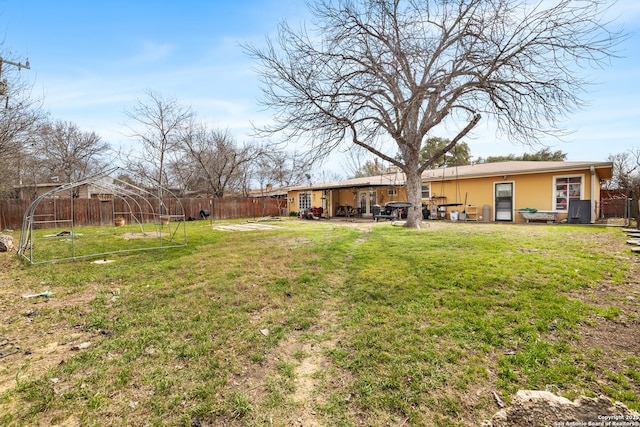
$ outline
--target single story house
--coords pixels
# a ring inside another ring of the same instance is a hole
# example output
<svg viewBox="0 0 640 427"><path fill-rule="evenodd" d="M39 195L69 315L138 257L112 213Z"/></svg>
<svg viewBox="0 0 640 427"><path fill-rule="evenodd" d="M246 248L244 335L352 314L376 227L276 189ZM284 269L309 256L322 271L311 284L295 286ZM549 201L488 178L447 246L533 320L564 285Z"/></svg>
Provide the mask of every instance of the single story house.
<svg viewBox="0 0 640 427"><path fill-rule="evenodd" d="M281 186L274 186L268 183L264 188L249 190L246 196L252 199L254 203L261 203L263 211L266 211L268 204L275 205L281 216L285 216L289 214L287 201L288 193L288 188Z"/></svg>
<svg viewBox="0 0 640 427"><path fill-rule="evenodd" d="M312 184L304 186L292 187L288 190L288 212L302 212L314 210L324 217L334 217L338 216L351 217L360 216L373 217L373 205L383 205L388 202L395 201L402 201L407 200L404 174L398 171L386 174L367 177L349 179L342 181Z"/></svg>
<svg viewBox="0 0 640 427"><path fill-rule="evenodd" d="M16 198L24 200L30 200L48 193L58 188L63 184L59 182L27 184L12 187ZM91 190L88 184L83 184L75 188L74 187L75 195L80 198L89 198L90 197ZM71 193L67 193L57 196L60 197L71 197Z"/></svg>
<svg viewBox="0 0 640 427"><path fill-rule="evenodd" d="M431 219L460 219L484 221L526 222L533 220L591 223L599 219L601 183L612 178L613 162L571 161L507 161L427 170L422 175L422 200L425 216ZM288 192L288 207L290 212L299 212L314 208L325 217L344 216L373 217L374 205L382 206L391 201L407 201L404 173L397 171L386 174L328 183L321 183L290 188Z"/></svg>

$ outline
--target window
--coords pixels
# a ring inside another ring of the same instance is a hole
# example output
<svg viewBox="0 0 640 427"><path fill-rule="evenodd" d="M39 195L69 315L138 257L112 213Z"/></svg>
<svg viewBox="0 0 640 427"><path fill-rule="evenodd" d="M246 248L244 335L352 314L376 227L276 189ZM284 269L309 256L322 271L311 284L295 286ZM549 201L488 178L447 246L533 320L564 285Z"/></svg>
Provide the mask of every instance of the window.
<svg viewBox="0 0 640 427"><path fill-rule="evenodd" d="M300 192L298 196L299 200L299 211L305 211L312 208L311 203L311 193L309 192Z"/></svg>
<svg viewBox="0 0 640 427"><path fill-rule="evenodd" d="M568 210L569 200L581 200L582 192L582 177L578 176L576 177L560 177L555 179L555 210Z"/></svg>
<svg viewBox="0 0 640 427"><path fill-rule="evenodd" d="M422 187L422 199L429 199L431 198L431 194L430 189L431 185L429 184L423 184Z"/></svg>
<svg viewBox="0 0 640 427"><path fill-rule="evenodd" d="M393 188L389 188L388 191L388 195L391 196L397 196L397 189Z"/></svg>

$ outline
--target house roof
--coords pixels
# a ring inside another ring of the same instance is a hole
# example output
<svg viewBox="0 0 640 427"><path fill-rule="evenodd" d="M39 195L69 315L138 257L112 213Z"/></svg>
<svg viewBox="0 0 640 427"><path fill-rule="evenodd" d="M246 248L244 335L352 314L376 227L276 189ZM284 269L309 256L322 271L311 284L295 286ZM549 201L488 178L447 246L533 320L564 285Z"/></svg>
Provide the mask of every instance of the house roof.
<svg viewBox="0 0 640 427"><path fill-rule="evenodd" d="M570 162L560 161L508 161L504 162L486 163L462 166L455 166L446 168L430 169L422 173L423 182L442 180L463 179L492 176L518 175L536 173L565 173L569 171L589 169L593 166L597 171L600 179L611 179L613 166L612 162L574 161ZM354 178L341 181L318 183L290 188L291 190L320 189L331 189L355 187L394 186L400 186L405 184L406 180L404 173L400 172L359 178Z"/></svg>
<svg viewBox="0 0 640 427"><path fill-rule="evenodd" d="M290 188L290 190L321 189L331 189L357 187L388 186L400 186L405 184L405 175L401 172L357 178L355 178L340 181L315 183L315 184L299 186Z"/></svg>
<svg viewBox="0 0 640 427"><path fill-rule="evenodd" d="M563 173L573 170L589 169L593 166L598 172L600 179L611 179L613 166L612 162L600 162L578 161L567 162L563 161L507 161L503 162L487 163L454 167L434 169L425 171L422 175L423 181L438 180L448 180L460 178L469 178L493 176L515 175L537 173L550 173L554 172Z"/></svg>
<svg viewBox="0 0 640 427"><path fill-rule="evenodd" d="M254 189L248 191L248 197L260 198L263 197L286 197L288 193L289 187L280 186L276 187L271 187L267 186L266 188Z"/></svg>

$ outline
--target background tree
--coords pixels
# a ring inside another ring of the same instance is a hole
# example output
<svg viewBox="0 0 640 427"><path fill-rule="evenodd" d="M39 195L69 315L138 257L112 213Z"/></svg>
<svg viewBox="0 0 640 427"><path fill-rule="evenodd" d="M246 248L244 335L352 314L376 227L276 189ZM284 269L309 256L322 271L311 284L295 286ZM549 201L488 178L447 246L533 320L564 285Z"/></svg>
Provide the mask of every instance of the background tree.
<svg viewBox="0 0 640 427"><path fill-rule="evenodd" d="M171 188L178 197L185 197L190 193L195 192L201 186L198 181L199 177L198 170L199 168L186 153L182 152L182 156L180 153L173 153L170 161L167 166L167 175L171 177L172 184Z"/></svg>
<svg viewBox="0 0 640 427"><path fill-rule="evenodd" d="M372 176L377 174L388 167L384 163L376 157L372 157L370 152L359 146L352 146L349 150L344 150L344 154L341 158L341 167L346 172L346 176L353 178L354 177Z"/></svg>
<svg viewBox="0 0 640 427"><path fill-rule="evenodd" d="M110 150L109 144L103 141L95 132L83 131L74 123L63 121L58 121L51 123L46 123L40 126L31 146L33 156L38 159L42 175L41 181L50 181L52 176L57 176L60 182L65 183L78 181L105 169L104 155Z"/></svg>
<svg viewBox="0 0 640 427"><path fill-rule="evenodd" d="M551 2L466 0L437 1L433 0L321 0L310 7L314 17L314 33L308 33L305 26L296 31L285 23L280 26L276 44L269 38L265 48L246 46L247 52L258 61L264 105L275 109L274 125L260 129L269 135L280 135L288 141L306 141L307 147L321 157L344 143L362 147L405 172L408 198L412 204L406 226L421 226L421 173L454 147L474 128L484 114L494 119L500 132L513 139L529 144L538 142L541 136L562 133L557 121L581 105L580 93L586 83L576 71L580 67L605 64L622 35L610 31L603 18L606 0L556 0ZM454 130L450 143L426 160L419 158L424 143L438 127Z"/></svg>
<svg viewBox="0 0 640 427"><path fill-rule="evenodd" d="M380 175L386 173L386 168L379 162L377 158L372 160L368 160L361 166L359 170L356 171L353 177L356 178L373 176Z"/></svg>
<svg viewBox="0 0 640 427"><path fill-rule="evenodd" d="M431 161L431 167L454 166L461 166L471 164L471 159L470 148L466 142L459 142L450 151L443 151L451 142L449 139L438 137L430 137L425 142L420 153L420 162L424 162ZM402 160L400 153L397 157ZM436 158L437 154L441 157Z"/></svg>
<svg viewBox="0 0 640 427"><path fill-rule="evenodd" d="M42 100L32 96L31 87L25 82L20 79L20 69L6 65L2 67L0 98L0 196L10 196L12 192L12 187L28 181L34 171L27 150L31 143L31 135L38 124L45 116L41 108Z"/></svg>
<svg viewBox="0 0 640 427"><path fill-rule="evenodd" d="M203 191L215 197L223 197L226 192L242 192L246 190L248 179L247 175L252 165L264 152L261 148L249 144L242 146L238 145L228 131L209 129L205 126L196 125L189 128L183 139L183 148L188 158L197 166L192 178L192 188Z"/></svg>
<svg viewBox="0 0 640 427"><path fill-rule="evenodd" d="M632 160L631 161L634 166L633 172L632 189L629 192L633 197L632 210L634 213L636 221L636 228L640 231L640 148L634 148L629 151ZM635 191L633 188L635 186Z"/></svg>
<svg viewBox="0 0 640 427"><path fill-rule="evenodd" d="M308 162L308 158L295 151L290 151L279 149L273 144L266 144L270 148L262 152L260 156L256 158L255 167L253 177L254 181L260 188L265 189L268 183L273 187L288 187L302 184L306 180L306 176L312 168L312 164Z"/></svg>
<svg viewBox="0 0 640 427"><path fill-rule="evenodd" d="M491 163L507 161L565 161L568 155L560 150L552 152L549 148L545 148L534 153L525 153L519 156L514 154L510 154L505 156L489 156L486 158L481 157L477 159L477 163Z"/></svg>
<svg viewBox="0 0 640 427"><path fill-rule="evenodd" d="M606 187L611 190L616 190L626 195L633 193L640 187L640 149L633 149L627 152L610 155L607 160L613 163L613 170L612 179L607 183Z"/></svg>
<svg viewBox="0 0 640 427"><path fill-rule="evenodd" d="M627 152L611 155L607 159L613 163L613 175L611 180L607 183L606 188L622 194L627 198L631 199L631 216L636 218L636 227L640 230L640 148L633 148Z"/></svg>
<svg viewBox="0 0 640 427"><path fill-rule="evenodd" d="M437 137L433 137L427 139L420 153L420 162L427 162L433 160L431 163L432 167L453 166L460 166L471 164L470 149L466 142L460 142L457 144L449 151L444 151L447 146L452 142L448 139ZM444 153L438 158L434 157L440 153Z"/></svg>
<svg viewBox="0 0 640 427"><path fill-rule="evenodd" d="M133 124L128 127L131 131L130 137L137 139L140 143L140 149L137 157L133 152L125 154L123 162L129 170L151 180L162 187L168 187L175 183L170 174L170 170L167 165L180 159L180 149L182 145L182 138L194 115L191 109L183 106L175 98L165 97L160 93L147 89L145 99L138 99L133 107L124 111Z"/></svg>

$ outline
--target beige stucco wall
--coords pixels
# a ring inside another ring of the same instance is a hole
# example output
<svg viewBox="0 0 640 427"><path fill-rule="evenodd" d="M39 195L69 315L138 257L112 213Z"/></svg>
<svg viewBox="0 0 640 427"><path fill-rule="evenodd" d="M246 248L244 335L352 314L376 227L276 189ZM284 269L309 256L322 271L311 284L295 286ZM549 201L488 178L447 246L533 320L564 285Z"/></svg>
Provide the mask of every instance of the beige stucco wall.
<svg viewBox="0 0 640 427"><path fill-rule="evenodd" d="M516 223L525 221L517 211L523 208L534 208L540 210L554 210L555 184L556 178L578 176L582 177L582 200L591 200L594 193L596 201L599 205L600 185L600 177L596 175L592 181L590 169L585 169L558 173L543 173L487 177L451 180L437 180L429 181L431 185L431 195L436 196L445 196L446 200L441 203L464 203L466 197L466 204L476 206L480 216L484 205L490 206L491 216L490 221L495 220L495 185L499 183L513 183L513 219ZM558 212L558 220L566 219L568 215L567 210ZM462 211L466 208L461 207L448 207L449 211L453 209ZM591 187L594 180L594 188Z"/></svg>
<svg viewBox="0 0 640 427"><path fill-rule="evenodd" d="M559 172L518 174L503 176L494 176L452 179L437 179L427 180L423 182L430 185L432 199L422 199L427 206L432 200L437 203L457 203L461 205L448 207L446 219L450 217L450 210L465 211L471 206L476 206L478 219L487 221L487 218L480 218L483 213L483 206L487 205L491 208L489 221L495 220L495 186L499 183L513 183L513 207L512 218L514 222L524 222L524 218L516 211L523 208L534 208L540 210L554 210L555 180L559 177L581 176L582 182L581 200L594 200L593 208L598 208L600 201L600 177L595 170L594 176L588 168ZM376 191L376 203L382 206L389 201L407 201L406 187L394 187L380 186L373 187L314 190L312 194L313 207L326 207L325 211L330 217L335 216L337 207L347 205L358 208L358 195L360 191ZM289 211L298 212L298 191L289 191ZM568 218L567 210L558 212L558 221ZM397 195L391 196L388 192L390 188L396 189ZM591 216L595 218L595 209L594 209Z"/></svg>
<svg viewBox="0 0 640 427"><path fill-rule="evenodd" d="M329 217L334 217L339 206L359 207L359 199L361 191L367 193L367 198L370 191L375 192L375 200L376 204L383 205L388 202L393 201L407 201L406 188L397 186L390 187L386 186L368 186L364 187L356 187L320 190L312 190L312 207L323 207ZM304 192L309 190L293 190L288 192L288 204L289 212L299 212L299 193ZM395 190L396 195L389 195L389 189Z"/></svg>

